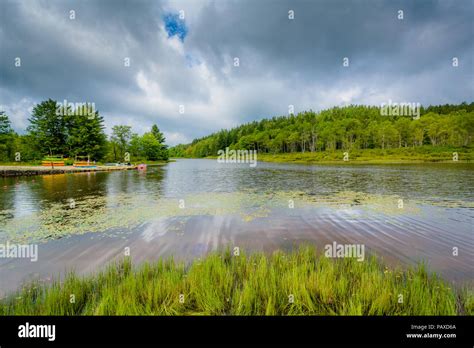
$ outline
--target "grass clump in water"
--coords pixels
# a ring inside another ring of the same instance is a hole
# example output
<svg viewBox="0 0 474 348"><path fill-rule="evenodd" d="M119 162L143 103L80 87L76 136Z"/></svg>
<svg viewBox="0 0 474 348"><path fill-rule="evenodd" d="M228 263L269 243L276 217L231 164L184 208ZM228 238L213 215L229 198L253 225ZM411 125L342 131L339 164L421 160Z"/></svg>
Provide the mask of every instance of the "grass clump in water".
<svg viewBox="0 0 474 348"><path fill-rule="evenodd" d="M329 259L316 252L314 248L306 246L289 253L278 251L270 255L258 254L234 256L229 252L211 254L201 260L196 260L188 266L170 259L149 263L133 268L130 259L109 265L105 270L93 276L79 277L73 273L68 273L62 282L56 281L49 285L31 284L0 302L0 315L441 315L474 314L474 293L469 289L457 291L435 275L430 275L423 265L405 270L385 268L373 256L361 263L352 258L338 259Z"/></svg>

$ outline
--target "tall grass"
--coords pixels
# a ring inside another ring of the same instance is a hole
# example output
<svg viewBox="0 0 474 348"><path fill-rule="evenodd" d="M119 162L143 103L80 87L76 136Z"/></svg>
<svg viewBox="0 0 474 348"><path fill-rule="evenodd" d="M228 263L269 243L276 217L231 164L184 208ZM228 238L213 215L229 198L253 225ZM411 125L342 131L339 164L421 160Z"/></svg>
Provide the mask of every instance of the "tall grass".
<svg viewBox="0 0 474 348"><path fill-rule="evenodd" d="M264 153L258 153L258 160L269 162L284 162L310 164L313 163L343 163L347 164L362 163L407 163L440 162L455 163L453 160L453 153L458 152L458 162L473 162L474 158L474 148L470 147L459 148L449 147L442 147L422 146L414 148L412 147L402 148L380 149L359 149L309 152L301 153L302 152L272 154ZM347 150L349 157L347 162L344 161L344 154Z"/></svg>
<svg viewBox="0 0 474 348"><path fill-rule="evenodd" d="M146 263L134 269L129 259L113 264L94 276L80 277L73 273L67 274L62 282L57 281L49 285L30 284L18 292L0 302L0 315L439 315L474 314L474 296L472 290L456 291L435 275L429 275L423 264L407 270L385 268L373 256L362 263L350 258L333 260L316 253L314 248L306 246L290 253L276 252L271 255L258 254L234 256L229 252L212 254L187 266L172 259L161 260L152 264Z"/></svg>

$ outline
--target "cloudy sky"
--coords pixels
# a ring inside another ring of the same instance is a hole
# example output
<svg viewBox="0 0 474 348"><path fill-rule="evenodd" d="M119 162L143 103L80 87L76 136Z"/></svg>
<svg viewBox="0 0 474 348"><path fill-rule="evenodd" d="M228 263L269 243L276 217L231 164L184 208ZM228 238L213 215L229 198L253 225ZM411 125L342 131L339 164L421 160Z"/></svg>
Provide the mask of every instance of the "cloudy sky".
<svg viewBox="0 0 474 348"><path fill-rule="evenodd" d="M419 102L424 105L474 101L473 59L474 55L474 0L443 1L343 0L274 0L164 1L140 0L24 1L0 0L0 109L7 111L17 132L25 131L32 105L49 98L61 101L93 103L104 117L108 133L114 124L129 124L138 134L148 131L154 122L164 131L170 145L187 142L220 129L235 126L252 120L287 114L289 105L294 105L295 112L311 109L316 110L353 103L379 105L383 102ZM458 65L453 67L453 58L457 58Z"/></svg>

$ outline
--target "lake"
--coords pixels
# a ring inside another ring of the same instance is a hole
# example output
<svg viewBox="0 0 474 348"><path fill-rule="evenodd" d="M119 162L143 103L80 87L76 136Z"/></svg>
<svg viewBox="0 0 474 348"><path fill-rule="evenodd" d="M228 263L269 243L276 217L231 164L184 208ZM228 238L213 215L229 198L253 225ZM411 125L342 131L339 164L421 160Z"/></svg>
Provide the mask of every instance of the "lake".
<svg viewBox="0 0 474 348"><path fill-rule="evenodd" d="M306 165L262 163L253 168L246 164L219 163L215 160L201 159L180 159L162 166L148 167L147 172L127 171L49 175L30 177L0 178L0 244L32 244L38 246L38 260L34 262L27 258L0 258L0 295L15 290L23 283L32 279L47 281L73 268L81 274L88 274L129 252L135 263L171 255L184 261L200 258L210 251L238 247L240 252L289 250L303 243L310 243L323 251L325 244L363 244L367 253L381 256L388 265L410 266L422 261L456 286L473 283L474 245L474 165L458 163L447 164L337 165Z"/></svg>

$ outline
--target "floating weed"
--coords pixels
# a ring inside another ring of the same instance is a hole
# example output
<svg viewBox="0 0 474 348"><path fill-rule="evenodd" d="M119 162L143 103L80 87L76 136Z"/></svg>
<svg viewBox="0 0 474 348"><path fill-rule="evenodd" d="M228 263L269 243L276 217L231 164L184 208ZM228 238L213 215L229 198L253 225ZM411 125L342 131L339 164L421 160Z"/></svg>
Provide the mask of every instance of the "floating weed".
<svg viewBox="0 0 474 348"><path fill-rule="evenodd" d="M124 193L111 196L87 196L77 200L75 208L71 208L68 202L48 204L40 211L19 217L12 216L0 218L0 240L8 240L12 243L39 242L71 235L92 232L101 232L114 229L126 230L159 218L186 217L208 215L218 216L231 215L239 216L245 222L269 216L274 209L287 209L289 199L297 200L300 207L307 208L327 207L336 210L345 209L349 214L354 207L360 216L374 212L381 213L386 216L402 214L416 214L420 212L419 205L426 203L413 200L405 202L402 210L397 207L399 196L389 195L378 195L359 192L346 191L328 195L314 195L297 191L259 192L249 190L230 193L206 193L190 195L183 197L186 203L186 209L180 209L177 198L135 196ZM439 202L451 206L474 207L474 203L464 202ZM436 205L434 201L428 204Z"/></svg>

